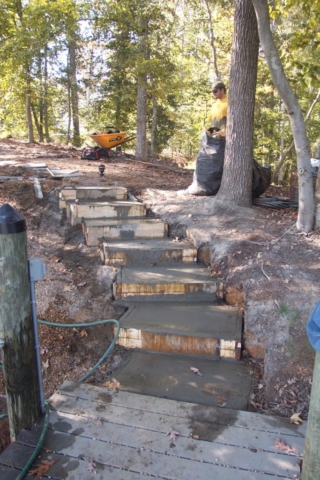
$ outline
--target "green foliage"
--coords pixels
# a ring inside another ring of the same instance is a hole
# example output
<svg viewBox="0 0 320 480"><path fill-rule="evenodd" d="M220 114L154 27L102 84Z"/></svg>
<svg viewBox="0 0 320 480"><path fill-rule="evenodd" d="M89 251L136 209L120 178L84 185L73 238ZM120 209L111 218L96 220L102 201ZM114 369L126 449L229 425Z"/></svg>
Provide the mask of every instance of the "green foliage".
<svg viewBox="0 0 320 480"><path fill-rule="evenodd" d="M57 0L49 2L44 0L2 0L0 7L0 58L3 69L0 79L0 134L13 134L25 139L27 135L25 105L26 92L30 94L32 103L42 129L45 115L51 138L66 138L70 103L68 71L68 41L75 40L77 50L77 89L80 100L80 122L83 138L89 132L103 130L110 124L129 132L136 132L137 82L142 75L147 78L148 140L150 144L154 100L157 105L157 119L155 145L157 153L165 146L189 155L196 155L202 130L211 108L212 98L209 87L216 80L210 37L210 28L207 4L210 8L218 68L223 80L228 84L233 25L234 2L228 0L192 2L188 0L162 2L154 0ZM306 115L320 88L320 42L319 23L320 1L303 0L298 7L293 0L282 2L276 0L272 5L271 14L274 36L288 78ZM255 157L261 162L275 168L279 154L290 145L292 138L288 117L275 90L262 53L260 53L255 118ZM317 103L307 125L312 154L316 154L320 140L319 128L320 108ZM286 161L287 168L295 165L295 154L293 149ZM141 35L145 38L145 51L141 51Z"/></svg>

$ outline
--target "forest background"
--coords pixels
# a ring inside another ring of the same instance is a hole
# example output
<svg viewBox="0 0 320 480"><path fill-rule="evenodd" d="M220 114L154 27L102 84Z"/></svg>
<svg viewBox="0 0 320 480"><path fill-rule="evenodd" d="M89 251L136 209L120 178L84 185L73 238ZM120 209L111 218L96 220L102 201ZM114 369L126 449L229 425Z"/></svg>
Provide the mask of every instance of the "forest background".
<svg viewBox="0 0 320 480"><path fill-rule="evenodd" d="M104 131L111 125L129 133L136 133L140 121L145 125L149 155L156 156L164 151L169 156L179 152L192 160L198 151L200 135L212 104L211 84L220 78L228 85L234 18L234 2L227 0L202 0L198 2L187 0L177 0L164 3L157 0L64 0L0 0L0 55L2 70L0 78L0 137L11 136L31 141L69 143L79 147L88 144L88 133ZM298 99L305 117L312 105L312 113L307 120L307 131L313 157L318 157L320 136L319 130L320 44L319 22L320 6L313 2L305 0L297 6L290 0L283 2L275 0L270 5L271 27L287 77ZM275 169L280 158L292 142L289 120L274 86L262 51L260 50L255 110L254 153L258 161ZM286 180L297 166L293 148L288 156L279 181Z"/></svg>

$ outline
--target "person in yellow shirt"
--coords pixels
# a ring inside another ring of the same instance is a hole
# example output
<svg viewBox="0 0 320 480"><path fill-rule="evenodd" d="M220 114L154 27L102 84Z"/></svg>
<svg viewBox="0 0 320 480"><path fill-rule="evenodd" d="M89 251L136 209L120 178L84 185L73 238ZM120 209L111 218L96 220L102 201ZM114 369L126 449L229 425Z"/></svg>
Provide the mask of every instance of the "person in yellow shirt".
<svg viewBox="0 0 320 480"><path fill-rule="evenodd" d="M216 100L213 105L211 112L208 119L209 126L207 129L208 135L209 133L213 136L217 138L225 138L226 134L227 113L228 103L228 98L226 94L226 88L224 82L218 81L214 86L212 92Z"/></svg>

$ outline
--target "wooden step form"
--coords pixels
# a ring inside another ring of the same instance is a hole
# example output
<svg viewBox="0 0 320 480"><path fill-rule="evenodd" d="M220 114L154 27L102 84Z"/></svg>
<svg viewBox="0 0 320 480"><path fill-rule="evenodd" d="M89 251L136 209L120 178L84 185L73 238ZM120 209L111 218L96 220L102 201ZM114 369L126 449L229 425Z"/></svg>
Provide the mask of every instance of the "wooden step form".
<svg viewBox="0 0 320 480"><path fill-rule="evenodd" d="M114 298L118 300L120 299L139 300L178 300L205 301L213 302L222 297L223 293L223 285L221 281L212 278L209 274L208 270L197 265L189 266L178 266L163 267L153 266L144 267L140 266L120 267L117 273L114 285Z"/></svg>
<svg viewBox="0 0 320 480"><path fill-rule="evenodd" d="M99 187L99 186L83 186L79 187L64 187L59 190L59 209L67 208L67 201L74 201L77 199L97 201L120 200L127 200L128 196L127 188L118 186Z"/></svg>
<svg viewBox="0 0 320 480"><path fill-rule="evenodd" d="M157 265L170 265L174 263L180 262L184 264L189 264L197 261L197 248L192 246L187 242L177 242L167 237L162 239L142 239L108 242L102 243L100 247L100 255L103 264L116 267L130 265L140 265L153 267Z"/></svg>
<svg viewBox="0 0 320 480"><path fill-rule="evenodd" d="M106 218L92 219L84 218L82 224L83 232L87 246L97 246L107 240L121 240L119 241L148 238L162 238L168 236L168 227L167 223L157 219L141 218L137 219L133 218L128 218L114 219Z"/></svg>
<svg viewBox="0 0 320 480"><path fill-rule="evenodd" d="M83 200L77 200L77 203L69 201L67 203L67 217L71 224L72 225L80 224L84 218L96 218L107 217L121 219L119 218L138 217L146 217L146 205L137 202L125 201L95 202Z"/></svg>
<svg viewBox="0 0 320 480"><path fill-rule="evenodd" d="M242 316L240 311L236 308L208 303L186 302L158 302L142 302L133 304L120 319L120 331L117 343L122 346L129 349L136 348L156 352L208 356L217 358L240 359L242 343Z"/></svg>

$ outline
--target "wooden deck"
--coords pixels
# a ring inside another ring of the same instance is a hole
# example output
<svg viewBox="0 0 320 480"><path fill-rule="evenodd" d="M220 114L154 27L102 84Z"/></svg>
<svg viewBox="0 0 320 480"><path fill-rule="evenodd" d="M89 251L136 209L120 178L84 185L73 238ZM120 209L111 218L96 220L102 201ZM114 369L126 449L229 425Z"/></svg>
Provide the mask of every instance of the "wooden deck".
<svg viewBox="0 0 320 480"><path fill-rule="evenodd" d="M88 384L65 382L50 399L50 424L37 465L43 460L56 461L42 478L77 480L135 480L153 478L176 480L272 480L272 478L295 479L300 477L299 463L304 447L305 426L291 425L288 420L248 412L217 408L95 387ZM22 431L16 443L10 445L0 457L0 480L14 480L30 457L42 431L42 420L30 431ZM275 445L280 440L281 451ZM35 477L27 476L29 480Z"/></svg>

